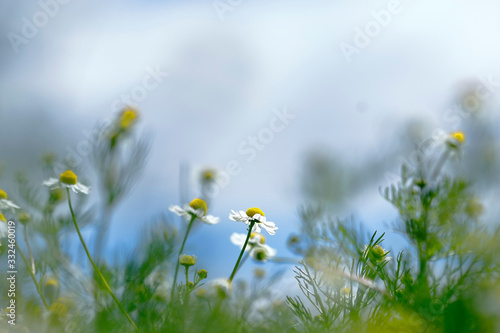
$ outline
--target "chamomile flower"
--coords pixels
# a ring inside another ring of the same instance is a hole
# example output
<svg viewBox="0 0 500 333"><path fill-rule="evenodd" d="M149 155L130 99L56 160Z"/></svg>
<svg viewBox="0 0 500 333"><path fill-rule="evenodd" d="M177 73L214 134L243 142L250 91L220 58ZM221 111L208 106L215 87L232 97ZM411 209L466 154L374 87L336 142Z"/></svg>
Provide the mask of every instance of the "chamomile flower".
<svg viewBox="0 0 500 333"><path fill-rule="evenodd" d="M229 215L229 219L239 222L242 222L249 226L254 221L253 232L260 233L262 228L270 235L275 235L277 228L274 222L267 221L262 210L258 208L254 207L255 208L249 208L246 212L242 211L235 212L233 209Z"/></svg>
<svg viewBox="0 0 500 333"><path fill-rule="evenodd" d="M59 179L51 178L43 182L43 185L52 188L50 189L63 188L70 188L73 192L77 193L90 194L90 188L82 184L77 182L77 177L75 173L71 170L67 170L60 175Z"/></svg>
<svg viewBox="0 0 500 333"><path fill-rule="evenodd" d="M207 205L205 201L197 198L193 200L189 204L185 204L182 208L176 205L170 205L169 210L180 216L186 217L187 219L194 217L199 219L203 222L210 224L216 224L220 222L220 218L211 215L207 215Z"/></svg>
<svg viewBox="0 0 500 333"><path fill-rule="evenodd" d="M249 251L249 255L254 259L259 261L264 262L274 257L277 251L266 244L265 243L265 239L263 235L253 232L250 237L247 246L244 251ZM230 238L232 243L238 246L242 249L245 243L247 235L237 233L233 233Z"/></svg>
<svg viewBox="0 0 500 333"><path fill-rule="evenodd" d="M179 264L185 266L185 267L189 267L195 265L197 260L197 257L194 255L190 255L182 254L180 255L179 256Z"/></svg>
<svg viewBox="0 0 500 333"><path fill-rule="evenodd" d="M15 209L19 209L20 207L14 204L12 201L6 199L8 199L7 193L1 189L0 190L0 211L3 210L11 209L12 211Z"/></svg>
<svg viewBox="0 0 500 333"><path fill-rule="evenodd" d="M465 135L464 133L460 131L455 131L457 132L450 133L447 139L446 138L446 142L450 148L457 149L461 147L461 146L465 144Z"/></svg>

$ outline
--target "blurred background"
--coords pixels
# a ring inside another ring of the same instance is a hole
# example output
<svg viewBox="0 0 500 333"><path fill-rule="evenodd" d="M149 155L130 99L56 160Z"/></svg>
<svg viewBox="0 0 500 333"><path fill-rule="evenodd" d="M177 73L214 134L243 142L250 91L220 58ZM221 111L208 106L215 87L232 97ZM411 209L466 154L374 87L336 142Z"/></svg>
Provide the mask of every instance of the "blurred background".
<svg viewBox="0 0 500 333"><path fill-rule="evenodd" d="M185 252L197 254L200 267L210 267L209 277L228 276L239 251L228 239L233 232L245 233L243 225L228 220L229 211L260 207L279 228L276 236L266 238L269 245L277 249L279 257L293 257L286 245L289 235L299 229L298 207L306 203L324 202L340 219L352 216L372 230L390 231L386 225L397 217L396 211L380 196L379 189L396 181L402 162L414 163L415 151L432 138L436 143L447 133L462 129L468 139L462 155L446 164L447 170L471 180L486 209L483 218L493 224L498 214L499 172L500 45L498 41L500 3L493 1L373 1L367 2L331 1L226 0L216 1L93 1L63 0L20 1L4 0L0 5L0 136L1 186L15 198L14 174L21 169L41 184L44 179L40 167L43 154L50 151L79 170L90 187L97 177L88 168L93 147L91 136L96 124L108 121L127 105L138 109L141 117L136 130L150 140L150 152L138 182L117 208L112 218L106 250L110 259L131 249L154 216L165 214L169 220L178 219L167 208L172 204L182 204L199 194L199 173L207 167L222 171L217 190L211 197L209 211L223 220L216 226L201 226L192 233ZM394 247L402 242L402 238L389 232L387 239ZM75 235L66 235L67 247L79 248ZM84 228L87 238L95 232L95 224ZM290 268L290 288L296 288ZM241 278L254 267L247 264ZM91 195L90 203L100 200Z"/></svg>

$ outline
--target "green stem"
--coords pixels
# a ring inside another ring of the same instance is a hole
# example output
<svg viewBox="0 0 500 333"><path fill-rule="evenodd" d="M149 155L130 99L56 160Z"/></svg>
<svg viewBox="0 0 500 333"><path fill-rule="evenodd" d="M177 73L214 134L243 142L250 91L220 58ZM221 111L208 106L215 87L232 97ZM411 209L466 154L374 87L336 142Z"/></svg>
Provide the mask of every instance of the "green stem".
<svg viewBox="0 0 500 333"><path fill-rule="evenodd" d="M29 242L29 241L27 233L27 228L28 227L24 226L24 235L25 241L27 245L29 257L30 257L31 267L33 274L35 274L35 265L34 260Z"/></svg>
<svg viewBox="0 0 500 333"><path fill-rule="evenodd" d="M49 308L48 304L44 297L39 284L38 283L36 278L33 272L30 268L28 261L23 253L20 248L21 247L17 247L17 249L26 265L28 269L30 275L32 279L36 286L37 291L39 294L41 298L46 309L48 310Z"/></svg>
<svg viewBox="0 0 500 333"><path fill-rule="evenodd" d="M188 287L189 280L188 276L189 266L185 266L185 270L186 282L186 290Z"/></svg>
<svg viewBox="0 0 500 333"><path fill-rule="evenodd" d="M126 317L135 330L139 331L136 325L132 319L123 307L111 289L105 278L95 263L91 256L87 246L82 236L77 223L73 209L70 195L69 188L66 188L67 192L69 206L73 221L75 227L78 234L79 238L90 261L94 269L100 278L103 284L119 308Z"/></svg>
<svg viewBox="0 0 500 333"><path fill-rule="evenodd" d="M174 276L174 280L172 285L171 294L171 300L173 300L177 279L178 272L180 263L179 261L179 257L184 249L185 244L194 221L196 217L193 213L187 229L180 249L177 258L177 262L175 271Z"/></svg>
<svg viewBox="0 0 500 333"><path fill-rule="evenodd" d="M249 226L248 233L245 241L244 246L243 246L237 261L236 263L229 279L229 283L231 283L236 273L241 260L244 253L250 237L252 232L253 227L255 223L255 221L251 221L251 222Z"/></svg>

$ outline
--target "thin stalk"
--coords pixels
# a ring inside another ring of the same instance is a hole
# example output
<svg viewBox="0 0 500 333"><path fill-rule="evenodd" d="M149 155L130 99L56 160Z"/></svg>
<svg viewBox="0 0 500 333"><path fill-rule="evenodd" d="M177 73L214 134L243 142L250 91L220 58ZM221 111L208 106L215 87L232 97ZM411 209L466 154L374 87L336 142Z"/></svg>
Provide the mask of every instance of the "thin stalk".
<svg viewBox="0 0 500 333"><path fill-rule="evenodd" d="M80 240L91 264L103 283L103 284L119 308L137 332L139 330L136 325L132 319L123 307L120 302L111 289L105 278L95 263L91 256L87 246L82 236L76 220L71 201L70 193L68 188L66 188L67 192L69 206L72 217L73 222L77 232Z"/></svg>
<svg viewBox="0 0 500 333"><path fill-rule="evenodd" d="M179 262L179 257L184 249L185 244L193 224L196 217L197 216L193 215L192 216L187 229L180 249L177 258L177 262L175 271L174 275L174 279L171 290L171 298L169 299L173 300L176 284L179 267L180 263Z"/></svg>
<svg viewBox="0 0 500 333"><path fill-rule="evenodd" d="M231 283L236 273L241 260L244 253L250 237L252 232L253 227L255 223L255 221L251 221L251 222L249 226L248 233L245 241L244 246L243 246L237 261L236 263L229 279L229 283Z"/></svg>
<svg viewBox="0 0 500 333"><path fill-rule="evenodd" d="M30 268L29 262L20 248L21 247L16 247L17 250L21 256L27 267L30 275L36 287L37 291L39 294L46 309L48 310L49 308L49 306L47 302L44 297L39 284L38 283L36 278L33 272Z"/></svg>
<svg viewBox="0 0 500 333"><path fill-rule="evenodd" d="M31 267L33 274L35 274L35 265L34 260L29 242L27 234L27 228L28 227L24 226L23 234L24 234L25 241L27 245L29 257L30 257Z"/></svg>

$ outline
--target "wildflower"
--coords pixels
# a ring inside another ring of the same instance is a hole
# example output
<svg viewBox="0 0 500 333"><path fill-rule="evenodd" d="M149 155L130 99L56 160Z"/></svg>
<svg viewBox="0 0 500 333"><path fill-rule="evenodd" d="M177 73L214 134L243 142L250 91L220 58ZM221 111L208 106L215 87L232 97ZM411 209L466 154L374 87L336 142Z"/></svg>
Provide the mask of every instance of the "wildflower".
<svg viewBox="0 0 500 333"><path fill-rule="evenodd" d="M377 263L383 261L389 253L389 251L387 251L384 249L379 245L375 245L369 250L368 255L369 259L372 261Z"/></svg>
<svg viewBox="0 0 500 333"><path fill-rule="evenodd" d="M128 106L121 114L119 125L121 129L125 130L129 128L137 121L138 115L137 110L129 107Z"/></svg>
<svg viewBox="0 0 500 333"><path fill-rule="evenodd" d="M207 272L205 269L200 269L202 270L197 271L197 274L200 280L207 278L208 273Z"/></svg>
<svg viewBox="0 0 500 333"><path fill-rule="evenodd" d="M77 182L77 177L75 173L71 170L67 170L60 175L59 179L51 178L43 182L43 185L52 188L50 189L65 188L70 188L73 192L77 193L90 194L90 188L82 184Z"/></svg>
<svg viewBox="0 0 500 333"><path fill-rule="evenodd" d="M464 144L465 144L465 135L463 132L459 131L451 133L450 132L449 136L446 141L449 147L452 148L457 149Z"/></svg>
<svg viewBox="0 0 500 333"><path fill-rule="evenodd" d="M43 286L43 293L46 298L52 303L57 297L58 299L60 289L60 285L57 279L51 277L47 279L46 279Z"/></svg>
<svg viewBox="0 0 500 333"><path fill-rule="evenodd" d="M232 289L231 284L227 279L223 278L218 278L220 279L213 280L211 284L211 291L214 292L215 290L216 295L221 298L226 298L230 293Z"/></svg>
<svg viewBox="0 0 500 333"><path fill-rule="evenodd" d="M346 286L340 290L340 293L343 295L349 295L351 291L350 287Z"/></svg>
<svg viewBox="0 0 500 333"><path fill-rule="evenodd" d="M235 212L237 211L232 210L230 216L229 214L229 219L239 222L242 222L249 226L254 221L253 231L259 233L262 227L268 234L273 235L276 233L277 228L274 222L267 221L261 209L255 207L253 208L249 208L246 212L242 211Z"/></svg>
<svg viewBox="0 0 500 333"><path fill-rule="evenodd" d="M180 256L179 254L179 264L184 266L187 267L193 266L196 262L197 261L197 257L193 255L192 256L190 255L181 254Z"/></svg>
<svg viewBox="0 0 500 333"><path fill-rule="evenodd" d="M207 168L207 169L202 170L200 174L200 179L202 183L207 184L213 183L216 180L217 176L217 172L216 170L211 168Z"/></svg>
<svg viewBox="0 0 500 333"><path fill-rule="evenodd" d="M265 244L265 238L263 235L253 232L248 241L248 245L244 251L249 251L250 256L254 259L264 262L272 258L276 255L276 250ZM242 249L244 245L247 236L245 234L233 233L230 238L231 242L236 245L238 245Z"/></svg>
<svg viewBox="0 0 500 333"><path fill-rule="evenodd" d="M211 215L207 215L207 205L205 201L197 198L193 200L188 204L185 204L183 208L176 205L170 205L169 210L180 216L185 216L183 217L191 218L195 217L208 224L216 224L220 222L220 219Z"/></svg>
<svg viewBox="0 0 500 333"><path fill-rule="evenodd" d="M265 276L265 272L266 274L265 270L261 269L262 268L257 268L254 270L254 274L255 278L260 279L264 278Z"/></svg>
<svg viewBox="0 0 500 333"><path fill-rule="evenodd" d="M15 209L19 209L20 207L14 204L12 201L8 200L8 196L6 192L4 190L0 189L0 210L4 210L9 209L13 210Z"/></svg>
<svg viewBox="0 0 500 333"><path fill-rule="evenodd" d="M26 223L30 222L31 220L31 215L27 213L23 213L25 212L18 214L18 218L20 222L25 224Z"/></svg>

